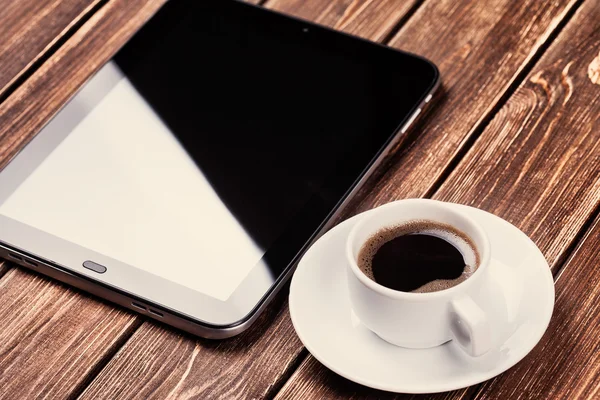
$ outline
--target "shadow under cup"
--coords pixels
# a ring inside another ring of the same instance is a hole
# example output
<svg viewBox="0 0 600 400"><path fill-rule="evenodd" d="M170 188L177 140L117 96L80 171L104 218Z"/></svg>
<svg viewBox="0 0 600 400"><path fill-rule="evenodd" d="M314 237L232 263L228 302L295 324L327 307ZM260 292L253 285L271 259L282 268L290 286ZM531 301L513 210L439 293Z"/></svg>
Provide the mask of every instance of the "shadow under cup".
<svg viewBox="0 0 600 400"><path fill-rule="evenodd" d="M390 203L370 211L352 228L347 241L346 249L348 284L351 306L355 314L366 327L391 344L409 348L427 348L437 346L454 339L467 354L475 356L485 353L489 349L490 337L489 326L486 315L477 304L485 294L483 284L485 282L491 255L489 240L483 229L472 219L442 202L425 199L409 199ZM479 256L479 266L468 279L458 284L443 290L424 293L401 292L380 285L367 276L359 267L357 262L359 253L363 245L374 235L383 229L395 227L412 222L425 220L451 226L466 235L474 246Z"/></svg>

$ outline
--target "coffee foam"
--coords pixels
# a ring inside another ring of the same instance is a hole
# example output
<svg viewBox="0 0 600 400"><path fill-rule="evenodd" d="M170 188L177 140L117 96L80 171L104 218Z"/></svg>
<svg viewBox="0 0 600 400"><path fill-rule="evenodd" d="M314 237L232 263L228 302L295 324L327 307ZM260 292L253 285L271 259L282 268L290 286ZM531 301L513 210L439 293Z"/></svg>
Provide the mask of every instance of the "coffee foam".
<svg viewBox="0 0 600 400"><path fill-rule="evenodd" d="M357 263L362 272L375 282L372 266L372 260L379 249L386 243L400 236L412 234L425 234L441 238L454 246L462 255L466 265L462 275L456 279L446 280L441 279L432 281L411 292L412 293L422 293L440 291L455 286L469 278L477 269L480 262L480 258L475 246L470 238L464 233L449 225L427 220L416 220L390 227L383 228L374 234L364 243L359 252Z"/></svg>

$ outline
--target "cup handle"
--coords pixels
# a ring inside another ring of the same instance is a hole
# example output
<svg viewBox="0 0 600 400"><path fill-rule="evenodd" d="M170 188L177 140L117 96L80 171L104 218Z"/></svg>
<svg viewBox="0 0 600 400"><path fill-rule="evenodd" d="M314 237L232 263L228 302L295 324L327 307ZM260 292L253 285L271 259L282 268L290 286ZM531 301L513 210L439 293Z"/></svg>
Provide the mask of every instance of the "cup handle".
<svg viewBox="0 0 600 400"><path fill-rule="evenodd" d="M491 349L491 331L487 316L483 310L475 303L471 297L465 295L454 300L450 303L451 313L451 331L454 341L469 355L473 357L477 357L482 355Z"/></svg>

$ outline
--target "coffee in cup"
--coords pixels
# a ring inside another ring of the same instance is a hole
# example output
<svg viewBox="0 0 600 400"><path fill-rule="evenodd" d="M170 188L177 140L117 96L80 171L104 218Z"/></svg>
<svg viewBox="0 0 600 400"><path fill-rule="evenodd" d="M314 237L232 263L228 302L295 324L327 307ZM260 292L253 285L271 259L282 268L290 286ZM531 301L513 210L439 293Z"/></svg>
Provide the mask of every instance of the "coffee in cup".
<svg viewBox="0 0 600 400"><path fill-rule="evenodd" d="M433 200L419 199L406 199L387 204L365 213L350 231L346 244L347 278L349 300L352 311L363 326L393 345L415 349L435 347L450 341L470 356L480 356L492 348L492 335L486 306L489 295L487 289L490 277L491 249L489 239L482 226L460 207Z"/></svg>
<svg viewBox="0 0 600 400"><path fill-rule="evenodd" d="M357 263L362 272L380 285L403 292L426 293L444 290L457 285L472 276L479 266L479 255L473 242L466 234L449 225L430 220L419 220L390 227L386 227L373 234L363 245L358 256Z"/></svg>

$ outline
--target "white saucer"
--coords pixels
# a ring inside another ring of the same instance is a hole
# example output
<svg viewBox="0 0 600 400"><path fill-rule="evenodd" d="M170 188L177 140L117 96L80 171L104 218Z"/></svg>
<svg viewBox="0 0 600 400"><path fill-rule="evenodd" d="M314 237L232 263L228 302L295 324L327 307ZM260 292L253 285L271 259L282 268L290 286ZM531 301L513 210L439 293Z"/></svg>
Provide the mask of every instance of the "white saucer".
<svg viewBox="0 0 600 400"><path fill-rule="evenodd" d="M502 318L492 323L494 349L480 358L469 358L450 342L435 348L420 350L401 348L387 343L363 327L351 311L347 294L344 246L349 231L363 214L354 217L338 225L322 237L309 249L300 262L291 284L289 304L292 322L300 339L313 356L327 367L345 378L370 387L394 392L413 393L432 393L458 389L485 381L507 370L528 354L541 338L549 323L554 305L554 282L548 264L535 244L520 230L500 218L481 210L461 205L453 205L468 214L482 225L490 237L493 261L490 267L493 282L488 289L490 293L490 304L480 305Z"/></svg>

